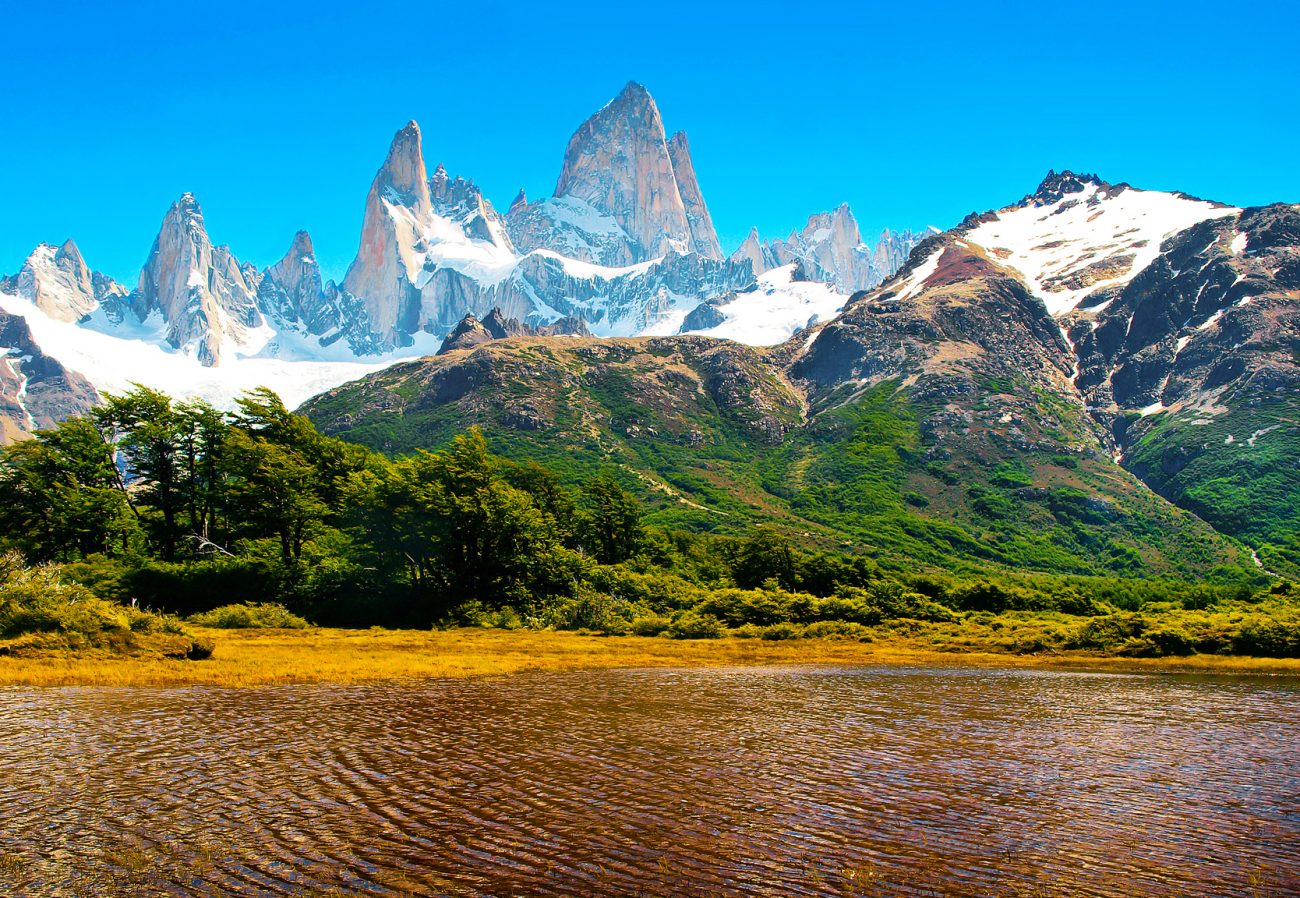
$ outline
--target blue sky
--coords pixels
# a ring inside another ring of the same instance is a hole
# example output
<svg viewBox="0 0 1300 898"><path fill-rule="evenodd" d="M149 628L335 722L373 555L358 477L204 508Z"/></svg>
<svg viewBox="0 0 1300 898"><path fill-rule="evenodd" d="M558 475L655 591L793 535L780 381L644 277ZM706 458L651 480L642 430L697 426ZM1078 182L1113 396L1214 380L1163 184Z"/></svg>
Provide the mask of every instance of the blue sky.
<svg viewBox="0 0 1300 898"><path fill-rule="evenodd" d="M813 212L849 201L870 240L881 227L951 226L968 212L1004 205L1030 191L1049 168L1095 171L1108 179L1244 204L1300 200L1299 13L1283 3L822 3L670 4L621 2L398 4L232 2L192 5L171 3L61 4L55 14L36 4L10 4L5 14L5 59L0 64L0 272L15 272L35 242L76 238L91 265L133 285L168 204L184 190L198 195L212 237L259 266L278 260L298 228L310 229L327 275L341 276L357 247L364 196L394 131L413 117L423 126L427 162L474 179L502 209L521 185L534 197L551 193L569 134L631 78L643 82L657 99L669 129L688 131L700 182L724 245L732 249L755 224L764 236L782 236Z"/></svg>

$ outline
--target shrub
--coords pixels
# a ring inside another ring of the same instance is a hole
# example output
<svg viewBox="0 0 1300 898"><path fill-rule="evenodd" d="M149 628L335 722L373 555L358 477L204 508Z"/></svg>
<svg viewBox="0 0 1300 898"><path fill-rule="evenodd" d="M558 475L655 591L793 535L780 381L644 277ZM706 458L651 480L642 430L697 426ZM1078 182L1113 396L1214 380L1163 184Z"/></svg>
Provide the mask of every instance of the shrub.
<svg viewBox="0 0 1300 898"><path fill-rule="evenodd" d="M307 620L287 610L284 606L274 603L241 603L222 606L208 611L192 615L187 619L190 623L201 626L235 629L255 628L303 629L311 626Z"/></svg>
<svg viewBox="0 0 1300 898"><path fill-rule="evenodd" d="M53 565L27 567L16 553L0 554L0 640L0 654L21 654L29 651L90 649L122 654L144 652L179 658L201 659L212 655L212 643L192 636L174 619L101 598L82 585L69 581L60 567Z"/></svg>
<svg viewBox="0 0 1300 898"><path fill-rule="evenodd" d="M803 629L791 623L783 622L764 627L759 634L762 640L779 641L798 638L803 635Z"/></svg>
<svg viewBox="0 0 1300 898"><path fill-rule="evenodd" d="M666 632L672 624L672 619L657 615L649 615L636 618L629 624L629 629L632 634L639 636L658 636Z"/></svg>
<svg viewBox="0 0 1300 898"><path fill-rule="evenodd" d="M841 639L849 639L864 642L872 641L872 631L867 627L855 622L840 620L825 620L812 623L804 627L802 635L806 638Z"/></svg>
<svg viewBox="0 0 1300 898"><path fill-rule="evenodd" d="M1233 650L1240 654L1254 655L1268 657L1300 657L1300 621L1274 619L1254 618L1245 622L1233 642Z"/></svg>
<svg viewBox="0 0 1300 898"><path fill-rule="evenodd" d="M693 611L687 611L677 615L672 621L666 631L671 638L678 639L716 639L722 637L724 629L721 621L714 616Z"/></svg>

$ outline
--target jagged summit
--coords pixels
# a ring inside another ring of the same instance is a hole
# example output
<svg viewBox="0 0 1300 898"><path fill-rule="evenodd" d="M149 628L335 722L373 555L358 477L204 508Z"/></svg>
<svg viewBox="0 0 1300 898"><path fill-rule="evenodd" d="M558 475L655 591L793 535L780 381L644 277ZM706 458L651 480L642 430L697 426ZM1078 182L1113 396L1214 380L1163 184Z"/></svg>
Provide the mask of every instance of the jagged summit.
<svg viewBox="0 0 1300 898"><path fill-rule="evenodd" d="M546 325L534 327L513 318L508 318L499 307L493 307L489 314L481 320L472 313L467 313L445 339L438 351L439 355L461 349L467 349L486 342L520 336L555 336L562 335L584 337L593 336L585 320L580 317L565 317Z"/></svg>
<svg viewBox="0 0 1300 898"><path fill-rule="evenodd" d="M763 243L756 228L752 229L740 246L730 257L733 262L751 265L756 276L783 266L797 265L802 272L802 278L830 284L846 295L877 286L902 266L910 252L926 236L909 231L891 232L885 229L874 248L863 242L858 224L848 204L843 202L833 210L812 214L802 230L792 230L787 238Z"/></svg>
<svg viewBox="0 0 1300 898"><path fill-rule="evenodd" d="M685 210L690 229L693 250L708 258L718 260L723 258L721 247L708 209L699 186L690 152L688 136L685 131L677 131L667 143L674 173Z"/></svg>
<svg viewBox="0 0 1300 898"><path fill-rule="evenodd" d="M314 256L314 248L312 240L308 231L304 230L300 230L295 233L290 249L289 254L296 254L300 256Z"/></svg>
<svg viewBox="0 0 1300 898"><path fill-rule="evenodd" d="M376 177L375 184L382 197L390 201L410 208L418 214L428 211L430 205L428 181L422 150L422 135L417 123L413 119L395 134L385 161Z"/></svg>
<svg viewBox="0 0 1300 898"><path fill-rule="evenodd" d="M622 246L599 260L606 265L627 265L662 256L671 251L686 251L693 242L687 212L675 174L660 111L643 86L631 81L614 100L585 121L570 139L553 197L578 199L600 214L612 218L627 236Z"/></svg>
<svg viewBox="0 0 1300 898"><path fill-rule="evenodd" d="M1058 202L1066 195L1082 193L1089 186L1104 188L1110 187L1095 174L1085 173L1075 173L1066 169L1059 173L1054 170L1050 170L1033 192L1026 197L1026 201L1032 201L1046 206Z"/></svg>
<svg viewBox="0 0 1300 898"><path fill-rule="evenodd" d="M603 111L612 107L653 107L657 115L658 110L654 100L648 89L642 84L635 80L629 80L619 92L599 111Z"/></svg>
<svg viewBox="0 0 1300 898"><path fill-rule="evenodd" d="M515 197L510 204L507 211L508 216L527 206L528 200L525 189L521 187Z"/></svg>

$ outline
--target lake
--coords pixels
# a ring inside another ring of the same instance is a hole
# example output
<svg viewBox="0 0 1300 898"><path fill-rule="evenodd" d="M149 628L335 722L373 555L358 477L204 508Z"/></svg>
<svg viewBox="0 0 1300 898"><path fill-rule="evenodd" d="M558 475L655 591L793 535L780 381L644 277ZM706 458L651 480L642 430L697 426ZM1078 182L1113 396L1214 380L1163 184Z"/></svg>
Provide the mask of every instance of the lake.
<svg viewBox="0 0 1300 898"><path fill-rule="evenodd" d="M953 669L800 667L545 673L494 679L228 689L0 688L0 895L289 895L352 894L482 896L829 896L852 895L1200 896L1300 894L1300 684L1289 678L1171 676Z"/></svg>

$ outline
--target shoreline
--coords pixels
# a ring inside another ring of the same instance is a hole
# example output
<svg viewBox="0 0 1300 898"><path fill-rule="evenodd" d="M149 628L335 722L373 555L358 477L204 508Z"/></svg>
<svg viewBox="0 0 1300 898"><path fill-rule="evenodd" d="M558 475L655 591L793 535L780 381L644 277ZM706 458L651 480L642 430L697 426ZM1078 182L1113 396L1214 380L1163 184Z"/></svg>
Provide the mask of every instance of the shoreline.
<svg viewBox="0 0 1300 898"><path fill-rule="evenodd" d="M493 630L474 628L443 630L351 630L324 628L301 630L245 630L194 628L196 634L216 641L214 656L198 662L153 657L97 655L93 653L54 653L29 657L0 657L0 687L193 687L249 687L288 684L355 684L399 680L501 676L526 672L640 668L821 665L960 667L1020 670L1026 669L1108 673L1238 675L1300 677L1300 660L1210 655L1152 658L1106 656L1077 652L1025 655L986 651L940 651L901 637L870 642L824 639L761 640L757 639L672 640L659 637L605 636L566 631Z"/></svg>

